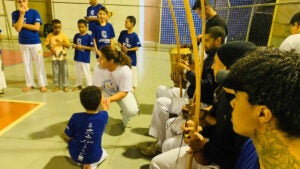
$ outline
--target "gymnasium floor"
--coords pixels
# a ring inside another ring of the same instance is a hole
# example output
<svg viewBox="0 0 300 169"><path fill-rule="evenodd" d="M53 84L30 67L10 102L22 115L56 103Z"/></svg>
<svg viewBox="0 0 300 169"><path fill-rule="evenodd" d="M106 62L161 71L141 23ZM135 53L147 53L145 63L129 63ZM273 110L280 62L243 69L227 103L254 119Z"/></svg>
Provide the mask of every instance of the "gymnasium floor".
<svg viewBox="0 0 300 169"><path fill-rule="evenodd" d="M72 114L79 111L83 111L79 101L79 92L74 92L70 91L66 93L59 91L54 93L49 89L47 93L41 93L37 88L25 93L20 90L25 86L24 76L23 63L9 65L5 67L5 74L8 87L5 91L4 95L0 96L0 168L23 169L80 169L71 160L68 153L67 145L61 137L68 121ZM170 70L169 53L164 51L156 51L140 48L138 55L139 84L136 90L136 96L140 105L141 114L133 118L125 129L123 129L121 120L120 109L116 103L111 104L109 112L109 120L103 138L103 147L107 150L109 157L97 169L145 169L149 168L149 162L151 158L142 155L139 150L140 147L145 147L155 140L147 135L151 117L153 104L155 100L155 91L158 84L173 85L169 77ZM73 58L73 50L69 49L69 63L70 87L74 87L75 81ZM45 60L45 65L50 89L52 88L52 80L51 61L49 56ZM18 45L14 43L12 44L3 44L3 48L11 48L18 51ZM8 57L14 58L14 55ZM91 63L94 64L95 60Z"/></svg>

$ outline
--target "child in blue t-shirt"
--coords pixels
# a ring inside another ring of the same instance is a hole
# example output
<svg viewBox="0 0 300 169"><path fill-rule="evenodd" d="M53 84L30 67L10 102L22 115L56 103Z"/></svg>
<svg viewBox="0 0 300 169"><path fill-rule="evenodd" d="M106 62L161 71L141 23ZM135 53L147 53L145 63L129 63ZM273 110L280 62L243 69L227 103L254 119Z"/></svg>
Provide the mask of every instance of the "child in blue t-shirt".
<svg viewBox="0 0 300 169"><path fill-rule="evenodd" d="M91 32L93 32L95 25L97 25L98 21L98 19L97 15L100 8L104 6L102 5L101 4L96 1L98 0L89 0L90 5L92 5L87 8L87 16L86 14L85 19L88 23L88 27Z"/></svg>
<svg viewBox="0 0 300 169"><path fill-rule="evenodd" d="M80 100L82 105L86 111L73 114L69 121L67 126L65 130L66 138L68 145L69 152L72 159L78 164L83 165L84 169L88 168L95 169L97 168L97 165L104 161L107 156L106 152L102 147L102 136L108 121L108 112L107 114L108 105L105 99L102 99L102 92L98 87L94 86L89 86L80 91ZM98 110L101 105L101 111Z"/></svg>
<svg viewBox="0 0 300 169"><path fill-rule="evenodd" d="M99 9L98 16L99 21L96 25L92 35L94 40L95 47L96 53L96 57L98 60L99 56L99 52L100 48L104 46L109 45L113 46L114 42L113 40L115 36L115 34L113 26L109 23L107 21L108 14L108 10L104 7L102 7Z"/></svg>
<svg viewBox="0 0 300 169"><path fill-rule="evenodd" d="M132 62L133 80L133 88L136 88L137 84L137 61L136 52L141 45L140 41L137 34L134 31L134 27L136 23L136 18L133 16L128 16L125 21L125 27L127 30L122 30L118 39L118 43L121 48L121 50L127 54L131 58Z"/></svg>
<svg viewBox="0 0 300 169"><path fill-rule="evenodd" d="M77 23L78 27L79 33L75 34L75 35L73 39L73 43L72 47L75 48L75 53L74 57L75 65L76 83L76 87L74 89L73 87L73 91L81 90L82 88L82 73L85 77L87 86L91 86L92 85L92 81L90 67L90 56L91 50L95 49L94 48L94 44L93 39L91 35L87 33L87 21L83 19L79 19Z"/></svg>

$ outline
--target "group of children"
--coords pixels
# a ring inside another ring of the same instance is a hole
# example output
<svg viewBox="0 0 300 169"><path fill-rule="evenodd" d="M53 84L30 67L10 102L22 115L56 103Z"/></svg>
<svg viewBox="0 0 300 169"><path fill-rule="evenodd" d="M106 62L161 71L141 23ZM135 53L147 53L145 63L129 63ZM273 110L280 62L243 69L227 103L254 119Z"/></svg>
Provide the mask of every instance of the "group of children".
<svg viewBox="0 0 300 169"><path fill-rule="evenodd" d="M88 22L89 19L79 19L77 23L79 33L75 34L73 41L73 45L71 45L66 35L61 32L61 21L55 18L52 22L53 32L48 34L46 40L45 44L52 54L52 59L53 81L54 85L53 92L57 91L61 85L65 93L68 91L69 81L67 63L67 54L66 49L72 46L75 50L74 58L75 64L76 86L72 91L81 90L82 88L82 75L85 76L87 86L92 86L92 81L90 69L90 51L95 49L96 59L99 59L99 52L100 48L107 45L114 46L114 40L115 34L113 26L107 21L108 17L108 11L105 7L101 6L97 14L98 22L94 23L94 21ZM137 35L134 31L134 27L136 23L136 20L134 16L127 16L125 23L126 30L122 30L118 39L118 43L122 51L126 53L131 58L133 67L132 68L134 81L133 88L137 87L137 72L136 67L137 61L136 56L136 52L141 45L140 41ZM90 35L87 28L89 23L89 29L92 34ZM85 18L95 18L90 16Z"/></svg>
<svg viewBox="0 0 300 169"><path fill-rule="evenodd" d="M71 47L75 49L74 55L76 79L76 86L73 91L81 90L80 95L81 104L85 108L85 112L76 113L72 115L65 130L66 137L70 154L73 160L85 169L95 169L99 163L103 161L107 155L101 145L103 133L108 120L108 115L107 110L111 102L117 102L121 108L122 117L124 126L128 123L130 117L135 116L139 110L138 106L132 91L137 85L137 71L135 67L137 63L136 52L141 45L140 41L137 35L134 31L136 20L134 16L128 16L125 21L125 27L127 30L122 31L118 39L118 44L120 50L114 47L114 40L115 34L113 26L107 22L110 14L107 9L95 0L90 0L90 6L87 10L87 16L77 21L79 33L76 33L73 38L73 44L70 43L68 37L61 31L62 27L61 21L57 19L52 20L52 25L53 31L47 35L45 46L51 51L52 59L53 82L54 86L52 91L55 92L62 88L64 92L68 92L69 81L67 61L68 59L67 49ZM35 64L38 78L39 87L41 92L47 92L47 82L44 64L41 41L38 33L42 22L39 12L28 7L28 0L16 0L18 9L12 13L12 24L19 35L19 42L25 70L26 85L22 92L27 92L36 86L33 76L32 67L32 59ZM96 57L98 63L95 68L95 72L92 79L90 68L90 52L95 49ZM83 89L82 75L85 76L87 87ZM111 76L105 76L108 72ZM105 99L102 94L106 94ZM87 31L91 31L91 34Z"/></svg>

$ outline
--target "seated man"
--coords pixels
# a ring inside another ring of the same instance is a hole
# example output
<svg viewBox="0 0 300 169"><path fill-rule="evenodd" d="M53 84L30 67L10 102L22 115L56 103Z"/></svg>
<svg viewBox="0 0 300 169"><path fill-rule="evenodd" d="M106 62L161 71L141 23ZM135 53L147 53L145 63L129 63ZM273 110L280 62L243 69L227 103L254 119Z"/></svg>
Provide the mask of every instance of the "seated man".
<svg viewBox="0 0 300 169"><path fill-rule="evenodd" d="M164 86L160 86L157 91L157 99L154 105L151 123L149 131L149 135L156 137L158 141L154 143L150 146L140 151L145 155L156 155L157 151L161 151L162 145L165 139L166 127L166 122L169 118L169 113L176 114L178 115L181 111L183 105L189 103L189 99L193 97L195 88L196 80L194 71L187 65L183 63L180 63L176 66L178 67L178 71L185 74L185 78L189 83L187 91L188 98L179 98L179 88L171 88ZM213 92L216 88L216 84L214 81L213 70L212 72L211 66L213 63L213 59L217 48L221 46L224 42L225 38L225 33L224 29L218 26L214 26L206 30L206 34L205 38L206 44L206 52L208 53L208 57L204 60L204 64L203 73L201 81L201 87L202 91L201 98L202 102L206 104L212 104L213 96Z"/></svg>
<svg viewBox="0 0 300 169"><path fill-rule="evenodd" d="M201 134L190 129L193 128L193 124L190 120L184 128L185 131L190 131L190 138L186 139L186 142L189 146L182 147L170 150L155 157L151 160L150 169L164 169L185 168L187 165L187 158L192 154L195 158L192 164L192 168L195 169L203 167L203 165L213 165L218 168L218 166L223 169L233 169L238 158L242 147L247 138L241 136L234 133L233 130L231 120L231 110L230 101L232 96L224 92L220 86L215 93L216 97L212 109L207 116L200 118L206 120L207 117L213 116L217 122L214 125L203 128ZM244 56L248 52L255 50L256 46L254 44L241 41L236 41L232 42L229 42L221 46L217 51L217 53L214 58L214 63L212 67L215 75L218 71L227 69L238 59ZM191 153L187 153L188 149Z"/></svg>
<svg viewBox="0 0 300 169"><path fill-rule="evenodd" d="M227 92L234 93L235 97L230 103L233 108L232 117L233 128L235 132L251 138L258 154L260 169L300 169L300 155L299 151L300 147L300 79L300 56L294 52L282 52L277 49L262 49L264 50L254 52L239 60L231 67L229 72L221 72L218 75L218 81L223 86L232 90L226 90Z"/></svg>
<svg viewBox="0 0 300 169"><path fill-rule="evenodd" d="M287 51L295 50L296 52L300 54L300 12L298 12L291 18L290 23L290 27L291 35L286 38L281 44L279 48L280 50Z"/></svg>

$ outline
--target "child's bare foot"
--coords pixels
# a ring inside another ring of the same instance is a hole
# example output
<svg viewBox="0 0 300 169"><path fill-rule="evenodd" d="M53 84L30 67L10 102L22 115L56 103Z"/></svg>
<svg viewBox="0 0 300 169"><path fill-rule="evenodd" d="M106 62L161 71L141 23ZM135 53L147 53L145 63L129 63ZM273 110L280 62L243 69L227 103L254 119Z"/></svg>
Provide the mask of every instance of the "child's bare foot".
<svg viewBox="0 0 300 169"><path fill-rule="evenodd" d="M78 86L74 88L71 90L74 91L82 90L82 86Z"/></svg>
<svg viewBox="0 0 300 169"><path fill-rule="evenodd" d="M58 85L57 87L56 85L52 90L52 92L57 92L59 89Z"/></svg>
<svg viewBox="0 0 300 169"><path fill-rule="evenodd" d="M63 91L66 92L68 92L68 88L66 87L64 87Z"/></svg>
<svg viewBox="0 0 300 169"><path fill-rule="evenodd" d="M23 88L22 91L25 92L29 91L34 88L30 86L27 86Z"/></svg>
<svg viewBox="0 0 300 169"><path fill-rule="evenodd" d="M42 87L40 87L40 92L44 93L45 91L46 93L48 89L44 86Z"/></svg>
<svg viewBox="0 0 300 169"><path fill-rule="evenodd" d="M84 164L83 167L83 169L92 169L90 164Z"/></svg>

